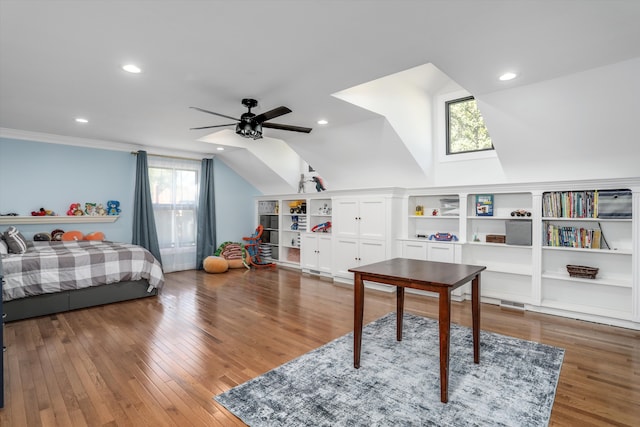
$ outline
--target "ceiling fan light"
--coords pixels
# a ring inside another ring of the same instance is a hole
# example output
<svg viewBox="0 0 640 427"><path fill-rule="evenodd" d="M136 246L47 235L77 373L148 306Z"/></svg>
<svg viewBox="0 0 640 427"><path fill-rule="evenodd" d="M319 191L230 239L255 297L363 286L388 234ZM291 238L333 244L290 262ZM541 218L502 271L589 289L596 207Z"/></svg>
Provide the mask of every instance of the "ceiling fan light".
<svg viewBox="0 0 640 427"><path fill-rule="evenodd" d="M261 124L257 123L247 122L249 121L244 121L236 124L236 134L237 134L246 138L258 139L262 138L262 128Z"/></svg>

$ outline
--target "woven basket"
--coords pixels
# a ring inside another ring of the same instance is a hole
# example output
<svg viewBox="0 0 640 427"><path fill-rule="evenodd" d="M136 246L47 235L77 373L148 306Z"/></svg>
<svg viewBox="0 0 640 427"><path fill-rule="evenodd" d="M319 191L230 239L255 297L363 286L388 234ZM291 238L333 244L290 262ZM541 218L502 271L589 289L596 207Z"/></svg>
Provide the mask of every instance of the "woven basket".
<svg viewBox="0 0 640 427"><path fill-rule="evenodd" d="M570 277L586 278L591 279L595 279L596 276L599 270L598 268L585 266L573 265L567 265L566 267Z"/></svg>

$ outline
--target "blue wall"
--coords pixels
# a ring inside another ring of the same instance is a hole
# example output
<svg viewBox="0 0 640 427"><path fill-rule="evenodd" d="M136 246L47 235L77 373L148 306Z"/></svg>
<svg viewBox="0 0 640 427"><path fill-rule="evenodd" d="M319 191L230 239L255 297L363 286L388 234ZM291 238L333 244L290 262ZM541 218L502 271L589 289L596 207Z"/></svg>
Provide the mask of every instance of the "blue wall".
<svg viewBox="0 0 640 427"><path fill-rule="evenodd" d="M127 152L106 150L30 141L0 138L0 215L12 212L27 216L43 207L64 216L71 203L93 202L106 204L107 200L120 200L122 212L119 219L113 223L73 224L48 224L18 225L19 230L29 239L37 232L50 232L55 229L78 230L84 233L102 230L110 241L131 242L132 220L132 211L135 177L135 156ZM217 244L230 240L237 241L252 232L255 227L254 208L254 197L261 193L218 159L214 159L214 180L216 195L216 212ZM4 232L5 226L0 226L0 232Z"/></svg>

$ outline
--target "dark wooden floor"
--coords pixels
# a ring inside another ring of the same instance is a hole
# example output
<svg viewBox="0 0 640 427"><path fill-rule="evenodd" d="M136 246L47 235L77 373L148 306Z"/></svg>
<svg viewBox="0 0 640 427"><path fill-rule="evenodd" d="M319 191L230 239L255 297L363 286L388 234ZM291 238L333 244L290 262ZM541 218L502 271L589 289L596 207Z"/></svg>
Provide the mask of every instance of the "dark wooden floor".
<svg viewBox="0 0 640 427"><path fill-rule="evenodd" d="M7 351L5 355L6 405L0 412L1 427L46 426L228 426L244 425L213 400L213 396L351 331L353 324L351 288L286 269L249 271L243 269L217 275L191 271L168 274L164 293L156 297L10 323L5 326ZM566 352L550 422L554 426L640 426L640 332L539 314L514 311L482 304L482 329L565 348ZM394 294L366 291L365 322L369 322L395 309ZM436 318L437 302L427 297L407 295L406 307L407 312ZM452 321L467 326L471 325L469 302L454 303Z"/></svg>

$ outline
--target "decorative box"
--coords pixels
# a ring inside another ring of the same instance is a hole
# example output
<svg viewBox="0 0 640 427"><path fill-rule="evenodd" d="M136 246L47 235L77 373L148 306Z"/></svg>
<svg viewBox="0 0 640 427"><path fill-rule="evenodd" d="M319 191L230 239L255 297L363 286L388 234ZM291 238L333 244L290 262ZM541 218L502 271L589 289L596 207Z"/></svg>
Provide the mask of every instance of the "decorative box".
<svg viewBox="0 0 640 427"><path fill-rule="evenodd" d="M487 235L486 236L486 242L489 243L505 243L506 241L506 236L504 235L493 235L489 234Z"/></svg>

